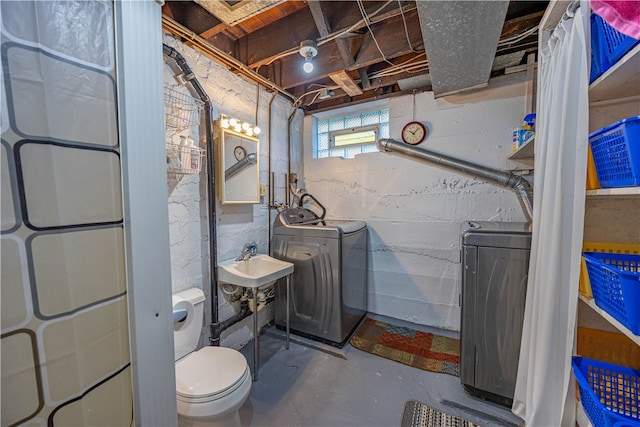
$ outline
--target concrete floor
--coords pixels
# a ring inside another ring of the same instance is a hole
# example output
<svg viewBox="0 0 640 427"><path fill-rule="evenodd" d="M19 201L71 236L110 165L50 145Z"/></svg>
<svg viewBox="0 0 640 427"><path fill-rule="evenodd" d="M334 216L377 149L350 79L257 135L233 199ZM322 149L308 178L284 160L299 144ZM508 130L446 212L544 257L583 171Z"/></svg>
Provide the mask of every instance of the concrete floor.
<svg viewBox="0 0 640 427"><path fill-rule="evenodd" d="M523 421L514 415L507 408L472 397L463 390L458 377L425 371L364 352L346 344L343 349L329 354L326 346L314 344L315 348L297 342L309 342L294 336L289 350L285 349L283 334L270 326L259 339L260 351L259 380L253 383L250 397L240 410L242 426L400 426L404 407L407 400L417 400L434 408L459 416L482 426L492 427L524 425ZM455 337L458 333L433 329L379 316L370 316L394 324ZM251 367L253 358L252 342L242 350Z"/></svg>

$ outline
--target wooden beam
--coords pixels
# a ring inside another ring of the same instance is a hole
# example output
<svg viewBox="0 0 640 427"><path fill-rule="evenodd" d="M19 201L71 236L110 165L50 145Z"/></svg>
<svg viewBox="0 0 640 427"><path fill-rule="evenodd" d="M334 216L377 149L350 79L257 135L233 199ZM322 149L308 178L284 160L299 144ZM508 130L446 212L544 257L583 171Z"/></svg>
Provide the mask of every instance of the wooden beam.
<svg viewBox="0 0 640 427"><path fill-rule="evenodd" d="M246 44L249 48L246 64L251 68L255 69L272 62L286 52L290 52L295 56L300 42L306 39L318 40L319 34L315 31L315 35L301 35L301 29L311 26L315 29L315 22L309 8L305 8L285 18L254 33L248 35ZM324 13L330 19L335 15L340 16L339 23L333 26L333 34L339 33L347 29L351 30L351 36L366 27L360 15L356 1L331 1L327 3L334 6ZM402 18L396 2L392 2L384 11L370 18L379 25L384 24L394 16L402 26ZM406 19L410 19L409 13L413 13L417 18L415 3L411 2L402 6ZM376 7L368 7L367 12L371 13L380 7L379 3ZM422 45L422 40L420 35L418 42ZM349 69L360 68L353 65ZM404 34L404 26L401 33Z"/></svg>
<svg viewBox="0 0 640 427"><path fill-rule="evenodd" d="M365 36L363 43L354 65L349 70L373 64L381 61L381 55L378 46L387 59L410 53L412 52L406 37L404 23L401 16L397 16L384 22L371 26L373 37L369 31ZM414 10L405 14L409 39L414 50L423 50L423 45L422 34L418 18L417 11Z"/></svg>
<svg viewBox="0 0 640 427"><path fill-rule="evenodd" d="M308 39L316 40L320 37L309 8L304 8L254 32L249 33L236 41L237 44L246 47L243 53L243 57L237 58L254 69L272 62L284 52L290 51L293 56L297 55L300 59L298 52L300 42Z"/></svg>
<svg viewBox="0 0 640 427"><path fill-rule="evenodd" d="M371 88L371 84L366 68L360 68L358 70L360 77L361 81L361 85L364 90L370 89Z"/></svg>
<svg viewBox="0 0 640 427"><path fill-rule="evenodd" d="M209 39L214 36L222 32L228 28L227 24L221 23L220 23L199 34L199 36L205 39Z"/></svg>
<svg viewBox="0 0 640 427"><path fill-rule="evenodd" d="M329 78L330 78L339 86L350 96L362 95L363 91L360 88L354 81L347 73L346 71L343 70L329 74Z"/></svg>
<svg viewBox="0 0 640 427"><path fill-rule="evenodd" d="M331 28L324 12L323 12L320 0L311 0L307 3L321 37L327 37L331 32ZM350 67L353 64L354 60L346 40L339 38L334 39L334 40L346 68Z"/></svg>

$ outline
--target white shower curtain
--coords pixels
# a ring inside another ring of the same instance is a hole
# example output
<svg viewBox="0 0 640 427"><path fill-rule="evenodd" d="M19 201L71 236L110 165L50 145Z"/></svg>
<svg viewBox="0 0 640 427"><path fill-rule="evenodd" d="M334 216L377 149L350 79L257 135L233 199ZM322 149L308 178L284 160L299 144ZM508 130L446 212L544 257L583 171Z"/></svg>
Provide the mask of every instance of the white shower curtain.
<svg viewBox="0 0 640 427"><path fill-rule="evenodd" d="M584 0L573 18L563 18L540 54L539 65L539 93L537 107L535 164L533 234L524 324L517 380L512 411L525 420L527 426L575 426L575 388L571 379L571 358L574 342L580 261L583 233L588 134L588 25L588 4Z"/></svg>

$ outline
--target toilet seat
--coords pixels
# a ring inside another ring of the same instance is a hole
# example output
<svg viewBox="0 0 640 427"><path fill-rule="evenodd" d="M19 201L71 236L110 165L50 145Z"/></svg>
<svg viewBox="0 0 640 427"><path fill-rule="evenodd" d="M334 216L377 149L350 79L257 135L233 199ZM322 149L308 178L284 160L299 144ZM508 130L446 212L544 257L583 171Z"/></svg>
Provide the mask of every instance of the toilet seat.
<svg viewBox="0 0 640 427"><path fill-rule="evenodd" d="M235 391L250 379L250 371L245 358L240 352L229 348L208 346L189 354L176 364L176 387L177 399L186 403L202 403L217 400L229 395Z"/></svg>

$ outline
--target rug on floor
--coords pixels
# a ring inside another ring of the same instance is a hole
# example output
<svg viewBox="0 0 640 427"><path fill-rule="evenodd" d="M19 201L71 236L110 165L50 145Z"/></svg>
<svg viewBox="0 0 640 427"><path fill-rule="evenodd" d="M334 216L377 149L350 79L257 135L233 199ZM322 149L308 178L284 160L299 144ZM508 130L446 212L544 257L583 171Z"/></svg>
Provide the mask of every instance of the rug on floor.
<svg viewBox="0 0 640 427"><path fill-rule="evenodd" d="M460 344L459 340L434 334L414 330L409 328L397 326L378 321L367 317L349 340L352 346L364 351L420 369L459 376L460 358Z"/></svg>
<svg viewBox="0 0 640 427"><path fill-rule="evenodd" d="M410 400L406 402L402 418L401 427L480 427L469 421L453 415L435 409L415 400Z"/></svg>

